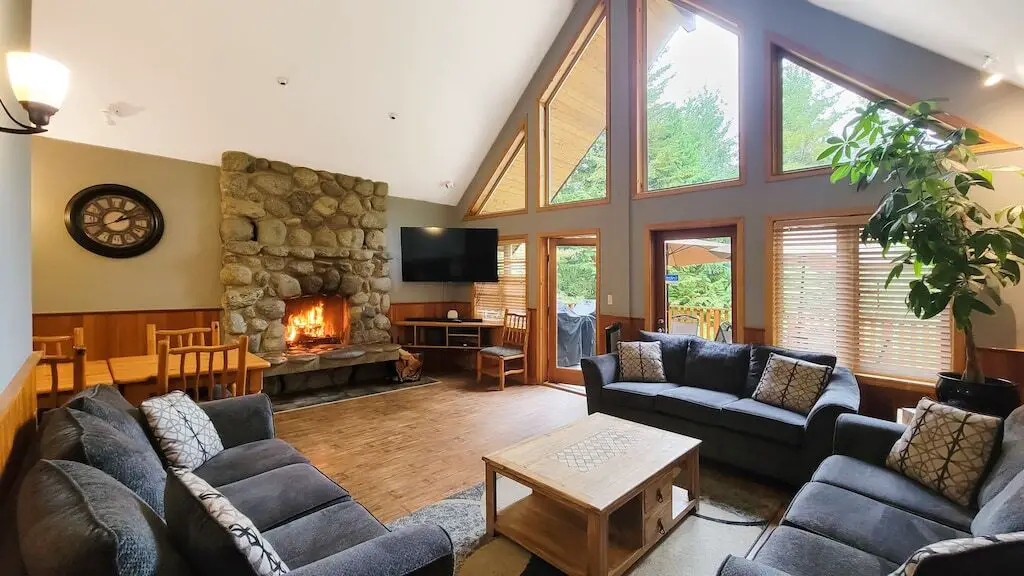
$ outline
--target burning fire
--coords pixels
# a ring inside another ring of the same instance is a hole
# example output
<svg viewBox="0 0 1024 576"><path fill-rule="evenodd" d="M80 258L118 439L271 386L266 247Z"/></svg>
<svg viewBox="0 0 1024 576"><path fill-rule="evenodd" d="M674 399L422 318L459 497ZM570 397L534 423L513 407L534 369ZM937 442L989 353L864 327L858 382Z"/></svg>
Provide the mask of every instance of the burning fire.
<svg viewBox="0 0 1024 576"><path fill-rule="evenodd" d="M321 302L311 307L303 312L293 314L289 317L286 341L289 343L295 343L300 337L311 338L322 338L327 336L327 329L324 319L324 304Z"/></svg>

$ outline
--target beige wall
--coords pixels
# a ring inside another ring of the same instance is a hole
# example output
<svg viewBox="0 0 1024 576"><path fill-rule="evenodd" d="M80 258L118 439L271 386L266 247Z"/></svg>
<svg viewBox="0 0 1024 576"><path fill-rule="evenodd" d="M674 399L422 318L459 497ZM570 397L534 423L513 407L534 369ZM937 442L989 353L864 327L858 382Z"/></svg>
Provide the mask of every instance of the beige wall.
<svg viewBox="0 0 1024 576"><path fill-rule="evenodd" d="M4 389L30 353L31 318L31 269L29 216L30 208L30 137L22 135L0 134L0 290L5 301L0 308L0 390ZM28 49L30 30L30 0L0 0L0 56L9 51ZM24 122L28 122L10 91L5 61L0 58L0 99ZM13 126L4 114L2 125Z"/></svg>
<svg viewBox="0 0 1024 576"><path fill-rule="evenodd" d="M35 136L32 146L32 231L33 309L34 313L215 308L220 306L219 264L220 260L218 167L44 138ZM71 197L85 187L104 183L118 183L138 189L154 200L165 217L165 233L160 243L148 253L130 259L112 259L96 255L80 247L68 234L63 219L65 206Z"/></svg>

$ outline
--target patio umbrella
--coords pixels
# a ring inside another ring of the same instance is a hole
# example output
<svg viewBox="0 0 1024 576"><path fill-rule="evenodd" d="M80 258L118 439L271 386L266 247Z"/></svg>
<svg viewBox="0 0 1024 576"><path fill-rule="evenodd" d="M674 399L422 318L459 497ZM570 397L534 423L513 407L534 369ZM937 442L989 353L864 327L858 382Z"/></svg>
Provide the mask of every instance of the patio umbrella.
<svg viewBox="0 0 1024 576"><path fill-rule="evenodd" d="M666 240L666 267L680 267L698 264L725 262L731 260L731 245L700 239L685 239L681 240Z"/></svg>

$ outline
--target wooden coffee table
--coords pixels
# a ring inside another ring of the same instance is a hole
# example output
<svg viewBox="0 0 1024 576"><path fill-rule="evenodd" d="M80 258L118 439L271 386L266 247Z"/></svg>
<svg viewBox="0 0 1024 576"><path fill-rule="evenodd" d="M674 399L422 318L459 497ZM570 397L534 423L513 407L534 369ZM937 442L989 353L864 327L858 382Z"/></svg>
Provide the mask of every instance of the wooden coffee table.
<svg viewBox="0 0 1024 576"><path fill-rule="evenodd" d="M699 470L698 447L702 441L602 414L595 414L558 430L519 443L484 457L486 468L486 516L488 536L502 534L569 575L619 575L626 571L689 513L697 510L699 499ZM501 510L496 510L496 473L531 488L533 493Z"/></svg>

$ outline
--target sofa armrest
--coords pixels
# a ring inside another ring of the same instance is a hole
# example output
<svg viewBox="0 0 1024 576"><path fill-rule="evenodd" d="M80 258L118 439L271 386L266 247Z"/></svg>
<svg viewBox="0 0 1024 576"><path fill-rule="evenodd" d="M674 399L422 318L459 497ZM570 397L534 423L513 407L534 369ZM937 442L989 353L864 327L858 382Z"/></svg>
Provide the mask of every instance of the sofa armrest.
<svg viewBox="0 0 1024 576"><path fill-rule="evenodd" d="M601 393L604 386L616 381L619 369L619 357L617 353L613 353L581 359L581 365L585 385L588 409L588 413L592 414L599 411L601 407Z"/></svg>
<svg viewBox="0 0 1024 576"><path fill-rule="evenodd" d="M851 371L844 368L837 368L823 393L809 412L805 425L806 452L814 469L823 460L832 454L836 421L842 414L855 413L859 410L860 398L859 385Z"/></svg>
<svg viewBox="0 0 1024 576"><path fill-rule="evenodd" d="M838 419L835 437L834 453L852 457L877 466L884 466L885 460L894 445L904 432L907 426L894 422L858 415L844 415Z"/></svg>
<svg viewBox="0 0 1024 576"><path fill-rule="evenodd" d="M789 576L789 573L740 557L728 555L718 570L718 576Z"/></svg>
<svg viewBox="0 0 1024 576"><path fill-rule="evenodd" d="M454 556L452 543L447 533L440 526L426 525L412 525L362 543L307 565L299 567L292 567L291 574L295 576L403 576L413 574L417 576L452 576L454 569Z"/></svg>
<svg viewBox="0 0 1024 576"><path fill-rule="evenodd" d="M254 394L200 403L200 406L210 418L222 441L225 449L255 441L271 439L275 437L272 407L269 397L264 393Z"/></svg>

